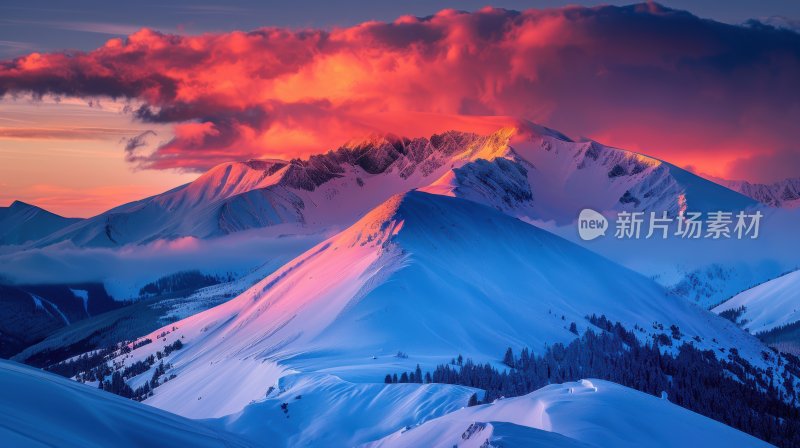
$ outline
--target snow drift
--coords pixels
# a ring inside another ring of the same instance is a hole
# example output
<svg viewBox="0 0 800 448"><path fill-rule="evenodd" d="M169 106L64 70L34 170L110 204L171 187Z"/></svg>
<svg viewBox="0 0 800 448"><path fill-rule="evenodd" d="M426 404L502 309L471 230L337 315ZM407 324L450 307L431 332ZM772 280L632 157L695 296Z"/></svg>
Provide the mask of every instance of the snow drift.
<svg viewBox="0 0 800 448"><path fill-rule="evenodd" d="M694 413L664 400L605 381L593 380L551 385L524 396L500 400L495 403L462 409L405 431L400 431L376 442L364 446L371 448L391 448L424 446L434 448L498 446L509 447L538 446L583 446L616 448L631 447L674 447L697 446L726 448L742 446L753 447L769 447L767 443L715 421ZM554 432L564 436L557 438Z"/></svg>

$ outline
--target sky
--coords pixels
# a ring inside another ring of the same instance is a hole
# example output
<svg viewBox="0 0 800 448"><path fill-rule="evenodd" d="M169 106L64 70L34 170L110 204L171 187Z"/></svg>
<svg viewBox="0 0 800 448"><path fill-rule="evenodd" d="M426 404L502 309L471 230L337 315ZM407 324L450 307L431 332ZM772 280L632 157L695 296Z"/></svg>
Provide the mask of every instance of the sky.
<svg viewBox="0 0 800 448"><path fill-rule="evenodd" d="M129 201L155 194L187 182L216 163L258 157L292 158L336 148L345 141L378 131L422 137L451 128L487 133L496 122L483 116L521 117L565 132L655 156L705 175L762 182L800 176L800 87L800 34L786 29L799 29L800 1L676 1L625 7L594 7L600 4L625 5L618 2L499 1L486 8L484 1L330 2L273 2L239 1L213 3L148 1L117 3L94 1L56 2L6 0L0 10L0 206L19 199L67 216L90 216ZM776 28L743 22L755 18Z"/></svg>

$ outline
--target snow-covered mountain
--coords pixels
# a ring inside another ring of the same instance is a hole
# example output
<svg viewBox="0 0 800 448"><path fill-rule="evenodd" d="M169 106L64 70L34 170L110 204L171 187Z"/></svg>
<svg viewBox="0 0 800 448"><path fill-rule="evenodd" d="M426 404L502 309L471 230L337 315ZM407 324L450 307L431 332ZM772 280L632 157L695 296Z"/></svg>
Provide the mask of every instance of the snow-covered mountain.
<svg viewBox="0 0 800 448"><path fill-rule="evenodd" d="M764 204L776 207L791 208L795 208L800 207L800 178L791 178L776 182L770 184L752 183L745 181L740 181L718 180L718 183Z"/></svg>
<svg viewBox="0 0 800 448"><path fill-rule="evenodd" d="M0 245L17 245L42 238L50 234L82 220L78 218L65 218L35 206L19 201L14 201L9 207L0 207Z"/></svg>
<svg viewBox="0 0 800 448"><path fill-rule="evenodd" d="M236 436L217 430L201 422L194 421L134 402L58 376L12 362L0 360L0 383L3 387L3 392L0 396L0 439L3 445L9 447L140 447L144 446L241 447L251 447L256 446Z"/></svg>
<svg viewBox="0 0 800 448"><path fill-rule="evenodd" d="M215 167L191 183L165 193L119 207L39 240L37 247L69 240L80 246L115 246L188 236L206 238L254 228L272 228L276 234L315 232L325 228L343 228L391 196L417 188L472 199L530 220L572 222L581 208L589 206L599 210L648 210L667 211L674 215L685 207L701 211L754 206L755 201L661 161L590 141L574 141L555 131L520 120L519 125L485 136L452 131L429 138L404 138L388 135L350 142L338 149L303 160L260 160L226 163Z"/></svg>
<svg viewBox="0 0 800 448"><path fill-rule="evenodd" d="M464 164L505 144L495 136L484 137L471 134L450 132L430 138L411 139L386 136L351 142L338 149L303 160L282 161L274 160L256 160L226 163L213 168L193 182L156 196L121 206L43 239L36 246L44 246L69 239L79 246L116 246L189 236L207 238L253 228L271 228L275 234L316 232L326 228L348 226L367 211L392 195L428 184L452 166Z"/></svg>
<svg viewBox="0 0 800 448"><path fill-rule="evenodd" d="M461 409L407 430L403 430L364 446L371 448L429 447L434 448L503 446L508 447L540 446L545 447L678 447L693 446L718 447L767 447L771 445L739 431L675 405L666 400L626 388L611 382L594 380L552 385L524 396L500 400L495 403Z"/></svg>
<svg viewBox="0 0 800 448"><path fill-rule="evenodd" d="M800 271L793 271L747 290L735 296L714 308L712 311L725 314L751 333L760 335L769 343L777 344L781 347L793 352L800 352L800 335L797 330L800 326Z"/></svg>
<svg viewBox="0 0 800 448"><path fill-rule="evenodd" d="M800 222L800 215L791 210L768 209L757 201L663 161L632 152L605 146L593 141L573 141L559 134L528 123L521 123L508 137L509 147L496 151L495 157L472 162L451 170L421 191L460 197L491 206L505 213L544 228L656 280L677 295L705 307L713 306L739 292L796 266L795 252L800 249L793 230ZM613 220L619 211L667 213L672 218L682 211L707 213L717 211L754 213L757 208L763 215L761 236L754 240L688 240L677 237L666 239L617 239L613 237ZM604 239L587 242L578 239L575 222L578 212L584 208L591 208L604 214L612 223L612 229Z"/></svg>
<svg viewBox="0 0 800 448"><path fill-rule="evenodd" d="M702 211L744 209L756 205L755 201L665 162L633 152L606 146L593 141L573 141L562 135L529 123L522 123L517 128L505 131L508 146L497 151L491 157L451 170L432 184L421 190L434 193L461 197L492 206L524 220L568 224L575 221L580 210L587 207L600 211L665 211L674 217L682 210Z"/></svg>
<svg viewBox="0 0 800 448"><path fill-rule="evenodd" d="M720 353L732 348L755 366L781 368L761 356L765 346L730 322L665 293L656 283L534 226L471 201L419 192L392 197L346 230L311 249L231 301L153 332L145 338L153 341L115 359L114 365L121 369L180 342L181 349L169 351L167 375L177 375L159 386L145 403L189 417L221 417L227 429L245 428L250 436L275 437L276 443L293 445L336 440L335 428L347 419L348 445L388 436L389 424L380 427L358 417L360 413L389 412L388 421L401 426L440 416L463 405L466 394L463 388L449 395L441 390L454 386L436 385L443 398L429 405L430 394L422 391L390 394L380 382L387 370L412 370L416 363L428 369L458 353L481 361L496 360L504 347L531 347L535 352L554 342L569 342L576 337L571 324L581 333L589 326L585 316L597 313L641 331L641 338L651 338L662 329L675 325L678 338ZM274 429L283 418L274 402L292 397L304 403L342 402L359 397L375 407L348 406L348 411L323 419L315 412L293 414L294 432L282 433ZM154 366L129 381L133 388L152 378Z"/></svg>

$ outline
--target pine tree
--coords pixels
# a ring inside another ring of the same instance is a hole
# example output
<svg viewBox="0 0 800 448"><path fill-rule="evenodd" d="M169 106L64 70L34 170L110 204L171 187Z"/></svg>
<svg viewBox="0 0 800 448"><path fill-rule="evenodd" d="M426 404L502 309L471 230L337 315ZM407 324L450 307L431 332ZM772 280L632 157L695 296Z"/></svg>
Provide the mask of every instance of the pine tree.
<svg viewBox="0 0 800 448"><path fill-rule="evenodd" d="M390 374L387 374L384 382L387 384L391 384L393 382Z"/></svg>
<svg viewBox="0 0 800 448"><path fill-rule="evenodd" d="M506 352L503 359L503 363L508 366L513 368L514 366L514 357L513 352L511 347L509 347Z"/></svg>
<svg viewBox="0 0 800 448"><path fill-rule="evenodd" d="M478 404L478 400L477 395L478 394L474 393L470 396L467 406L470 407L475 406Z"/></svg>
<svg viewBox="0 0 800 448"><path fill-rule="evenodd" d="M403 372L400 377L399 382L402 383L408 383L409 381L408 374L405 372Z"/></svg>
<svg viewBox="0 0 800 448"><path fill-rule="evenodd" d="M524 370L528 368L530 364L530 360L529 349L526 347L522 349L520 357L520 362L521 366Z"/></svg>
<svg viewBox="0 0 800 448"><path fill-rule="evenodd" d="M422 372L419 364L417 364L416 367L414 374L414 382L417 383L422 383Z"/></svg>

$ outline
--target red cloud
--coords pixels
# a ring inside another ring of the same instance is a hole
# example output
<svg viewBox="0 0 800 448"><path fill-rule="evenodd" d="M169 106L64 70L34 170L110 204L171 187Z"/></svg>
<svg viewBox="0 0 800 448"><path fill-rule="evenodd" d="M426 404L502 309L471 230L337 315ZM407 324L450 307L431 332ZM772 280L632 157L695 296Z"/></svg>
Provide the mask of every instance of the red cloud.
<svg viewBox="0 0 800 448"><path fill-rule="evenodd" d="M333 147L355 135L378 130L424 136L457 123L462 128L487 127L478 121L457 116L496 115L523 117L569 133L605 139L606 143L629 147L713 174L759 179L800 174L800 157L794 156L800 136L800 34L759 26L744 27L721 24L650 4L627 7L569 8L518 12L488 8L472 13L445 10L427 18L402 17L392 23L372 22L332 31L267 28L254 31L194 36L168 35L144 29L123 40L114 39L95 51L34 54L0 64L0 94L14 92L137 99L145 105L132 112L138 120L175 123L175 138L148 155L135 158L144 167L202 170L222 161L265 156L296 157ZM749 172L741 160L760 160ZM780 163L768 163L774 153Z"/></svg>

